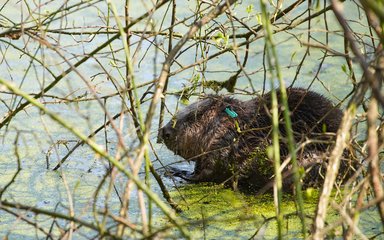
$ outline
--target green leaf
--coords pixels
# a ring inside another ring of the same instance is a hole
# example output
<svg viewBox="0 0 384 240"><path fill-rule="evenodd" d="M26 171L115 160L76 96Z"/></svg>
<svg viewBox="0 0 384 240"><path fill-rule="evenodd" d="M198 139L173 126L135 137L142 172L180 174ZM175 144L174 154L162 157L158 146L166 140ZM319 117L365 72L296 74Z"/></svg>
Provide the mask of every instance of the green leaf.
<svg viewBox="0 0 384 240"><path fill-rule="evenodd" d="M253 4L251 4L246 7L246 11L248 15L252 13L254 9L254 8Z"/></svg>
<svg viewBox="0 0 384 240"><path fill-rule="evenodd" d="M257 23L261 25L264 25L262 23L262 19L261 14L257 14L255 15Z"/></svg>
<svg viewBox="0 0 384 240"><path fill-rule="evenodd" d="M349 75L347 71L347 67L344 63L341 67L342 71L348 75Z"/></svg>

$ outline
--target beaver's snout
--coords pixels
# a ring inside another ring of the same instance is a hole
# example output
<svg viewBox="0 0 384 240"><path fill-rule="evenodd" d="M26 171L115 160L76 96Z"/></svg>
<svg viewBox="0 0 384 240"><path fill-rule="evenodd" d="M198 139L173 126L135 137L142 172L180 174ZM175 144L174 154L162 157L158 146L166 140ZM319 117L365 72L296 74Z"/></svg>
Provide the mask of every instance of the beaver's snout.
<svg viewBox="0 0 384 240"><path fill-rule="evenodd" d="M172 127L172 125L167 124L166 126L162 127L159 131L157 142L160 143L166 142L170 140L175 130L176 129Z"/></svg>

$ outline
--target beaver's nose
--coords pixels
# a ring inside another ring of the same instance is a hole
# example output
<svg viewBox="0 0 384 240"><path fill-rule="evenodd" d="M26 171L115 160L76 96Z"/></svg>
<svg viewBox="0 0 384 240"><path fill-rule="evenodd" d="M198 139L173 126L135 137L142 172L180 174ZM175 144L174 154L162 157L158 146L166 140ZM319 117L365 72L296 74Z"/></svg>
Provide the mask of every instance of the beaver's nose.
<svg viewBox="0 0 384 240"><path fill-rule="evenodd" d="M159 132L157 142L160 143L166 141L170 139L172 135L172 133L174 130L175 129L171 126L165 125L167 126L165 126L159 130Z"/></svg>

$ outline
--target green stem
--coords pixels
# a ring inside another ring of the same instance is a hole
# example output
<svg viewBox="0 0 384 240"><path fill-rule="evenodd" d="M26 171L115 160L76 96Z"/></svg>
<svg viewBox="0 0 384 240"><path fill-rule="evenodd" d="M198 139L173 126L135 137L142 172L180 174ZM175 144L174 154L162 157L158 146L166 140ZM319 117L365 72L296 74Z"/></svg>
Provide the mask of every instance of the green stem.
<svg viewBox="0 0 384 240"><path fill-rule="evenodd" d="M263 17L263 22L264 28L266 33L265 36L267 47L267 53L268 58L271 68L274 67L276 72L276 76L278 79L280 87L280 96L284 111L283 112L285 127L287 135L288 145L289 152L291 156L292 168L294 179L295 190L295 194L297 201L298 210L298 214L301 220L303 237L305 238L306 234L304 209L303 204L302 187L300 182L300 178L298 165L296 156L295 145L292 128L291 120L289 114L289 108L287 98L287 94L284 81L283 80L278 60L278 56L277 54L272 35L273 33L264 1L261 1L261 6ZM281 184L281 175L280 171L276 171L277 174L276 177L277 184ZM280 156L275 156L275 168L280 166L280 162L276 158ZM273 87L273 79L271 79L272 86L272 102L273 100L273 95L277 96ZM282 239L281 229L279 229L279 238ZM278 215L278 226L279 224L280 216L281 212ZM275 116L277 109L273 113ZM280 178L280 183L278 183L278 178ZM278 196L279 194L279 188L278 190ZM275 141L274 144L275 147Z"/></svg>

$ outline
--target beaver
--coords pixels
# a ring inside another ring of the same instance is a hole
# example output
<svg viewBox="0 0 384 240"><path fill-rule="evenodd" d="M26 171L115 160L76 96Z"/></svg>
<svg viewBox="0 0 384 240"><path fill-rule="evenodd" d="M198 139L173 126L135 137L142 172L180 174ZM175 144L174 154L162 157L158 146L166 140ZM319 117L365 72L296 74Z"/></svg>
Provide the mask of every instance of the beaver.
<svg viewBox="0 0 384 240"><path fill-rule="evenodd" d="M268 149L272 144L272 131L271 92L247 101L243 101L230 97L211 95L190 105L180 112L169 122L159 130L158 140L164 143L168 148L188 161L195 161L194 172L182 171L175 168L170 168L173 175L192 182L210 182L221 183L247 191L258 191L273 182L274 168L273 160L268 157ZM342 111L338 108L333 106L332 102L323 96L315 92L300 88L286 88L294 138L296 143L307 143L298 145L297 154L298 163L306 172L301 180L304 188L320 186L325 174L327 160L329 156L329 149L332 145L342 117ZM279 128L280 136L279 143L282 162L289 156L285 125L282 114L283 108L279 105ZM347 179L353 172L353 168L349 158L342 160L339 173L339 179ZM283 189L292 189L293 181L290 163L283 169ZM277 90L278 100L282 94Z"/></svg>

